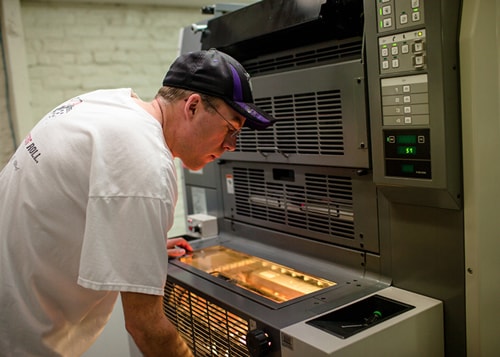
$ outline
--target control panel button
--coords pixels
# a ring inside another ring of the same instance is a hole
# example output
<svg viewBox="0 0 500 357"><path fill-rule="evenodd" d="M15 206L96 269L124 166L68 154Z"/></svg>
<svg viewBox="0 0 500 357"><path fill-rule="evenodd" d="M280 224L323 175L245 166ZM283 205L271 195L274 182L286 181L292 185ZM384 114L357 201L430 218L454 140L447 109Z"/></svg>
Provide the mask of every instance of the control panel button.
<svg viewBox="0 0 500 357"><path fill-rule="evenodd" d="M380 59L380 73L383 74L395 73L405 71L412 71L425 69L427 64L425 60L426 52L426 33L425 28L408 32L385 36L378 39ZM415 58L416 55L421 55L421 58Z"/></svg>
<svg viewBox="0 0 500 357"><path fill-rule="evenodd" d="M378 32L381 33L393 30L401 30L416 25L424 25L425 21L424 17L425 13L425 1L421 0L372 0L377 2L377 14Z"/></svg>
<svg viewBox="0 0 500 357"><path fill-rule="evenodd" d="M424 48L423 42L421 41L415 41L415 43L413 45L413 51L416 52L423 52Z"/></svg>
<svg viewBox="0 0 500 357"><path fill-rule="evenodd" d="M415 68L420 69L424 67L425 63L425 57L422 55L416 55L413 59Z"/></svg>

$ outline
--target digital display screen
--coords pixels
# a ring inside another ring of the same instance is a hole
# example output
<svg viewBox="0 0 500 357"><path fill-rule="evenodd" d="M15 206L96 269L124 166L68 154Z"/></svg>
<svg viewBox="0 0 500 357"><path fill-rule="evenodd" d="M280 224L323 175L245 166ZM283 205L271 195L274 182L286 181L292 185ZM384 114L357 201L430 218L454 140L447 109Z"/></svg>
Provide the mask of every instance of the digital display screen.
<svg viewBox="0 0 500 357"><path fill-rule="evenodd" d="M409 156L415 155L417 154L417 150L416 146L402 145L401 146L397 146L397 147L396 151L398 155L404 155L402 156L411 155Z"/></svg>
<svg viewBox="0 0 500 357"><path fill-rule="evenodd" d="M397 135L396 138L396 143L401 144L416 144L417 142L417 135Z"/></svg>
<svg viewBox="0 0 500 357"><path fill-rule="evenodd" d="M414 165L412 164L402 164L401 167L401 172L407 174L413 174L415 171Z"/></svg>
<svg viewBox="0 0 500 357"><path fill-rule="evenodd" d="M384 130L384 144L385 172L386 176L427 179L432 179L430 140L430 129L416 129L404 128L402 129L394 129Z"/></svg>

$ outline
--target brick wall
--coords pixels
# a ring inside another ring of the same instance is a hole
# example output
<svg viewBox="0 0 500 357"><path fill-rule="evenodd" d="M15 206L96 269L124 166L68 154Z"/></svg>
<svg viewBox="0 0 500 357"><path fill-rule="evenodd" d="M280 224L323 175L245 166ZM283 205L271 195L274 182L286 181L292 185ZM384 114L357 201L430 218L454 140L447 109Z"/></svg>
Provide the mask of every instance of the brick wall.
<svg viewBox="0 0 500 357"><path fill-rule="evenodd" d="M12 124L12 117L11 117L8 109L7 82L7 72L5 66L4 59L5 57L3 40L0 38L0 59L0 170L4 167L7 162L14 152L15 142L14 128ZM0 37L3 35L0 32Z"/></svg>
<svg viewBox="0 0 500 357"><path fill-rule="evenodd" d="M3 45L0 49L0 171L7 162L13 153L14 149L14 135L10 115L8 109L8 97L6 91L7 86L6 85L7 78L6 73L3 52Z"/></svg>
<svg viewBox="0 0 500 357"><path fill-rule="evenodd" d="M62 101L77 94L100 88L131 87L145 100L152 99L160 85L168 66L177 55L178 47L179 29L203 18L199 10L194 8L172 8L157 6L94 4L55 3L51 2L45 3L22 1L22 13L28 62L28 72L31 84L33 113L37 119Z"/></svg>

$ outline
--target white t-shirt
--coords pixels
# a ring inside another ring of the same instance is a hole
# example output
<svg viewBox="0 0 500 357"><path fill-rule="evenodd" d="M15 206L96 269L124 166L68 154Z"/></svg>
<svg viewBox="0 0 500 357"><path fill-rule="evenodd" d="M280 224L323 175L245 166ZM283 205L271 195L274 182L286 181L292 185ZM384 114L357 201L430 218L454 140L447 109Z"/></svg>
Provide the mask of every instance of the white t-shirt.
<svg viewBox="0 0 500 357"><path fill-rule="evenodd" d="M164 140L160 123L133 101L131 88L91 92L72 99L47 114L33 129L0 174L0 355L8 356L79 356L95 341L108 320L119 291L162 295L166 277L168 260L166 245L167 232L172 226L177 195L176 172L173 157Z"/></svg>

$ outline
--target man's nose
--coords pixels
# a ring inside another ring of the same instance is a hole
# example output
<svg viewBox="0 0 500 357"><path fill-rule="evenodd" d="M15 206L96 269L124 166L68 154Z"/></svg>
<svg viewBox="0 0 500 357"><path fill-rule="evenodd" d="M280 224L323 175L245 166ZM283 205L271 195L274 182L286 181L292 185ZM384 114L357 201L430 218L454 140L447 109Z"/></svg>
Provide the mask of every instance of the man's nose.
<svg viewBox="0 0 500 357"><path fill-rule="evenodd" d="M229 135L227 135L224 141L223 146L224 150L227 151L234 151L236 148L237 138Z"/></svg>

